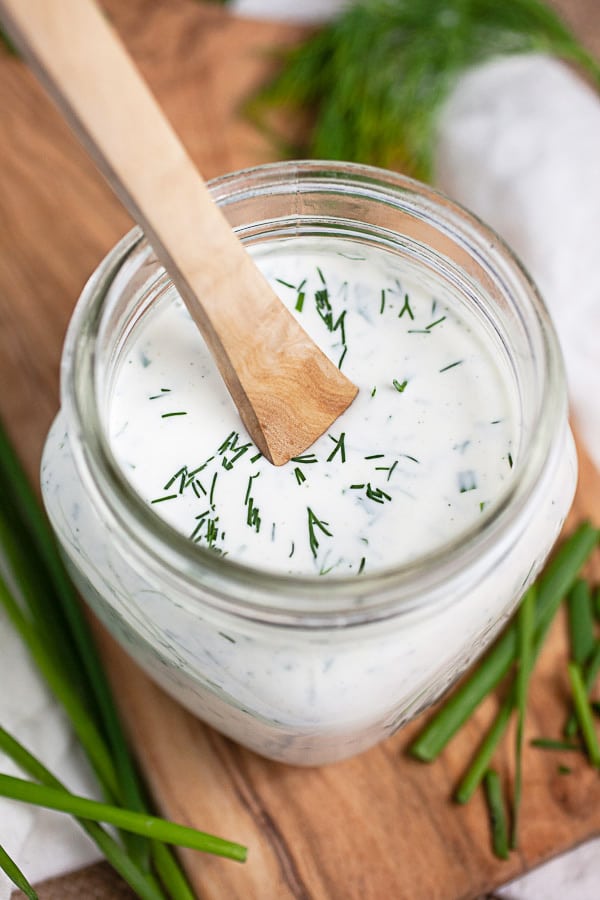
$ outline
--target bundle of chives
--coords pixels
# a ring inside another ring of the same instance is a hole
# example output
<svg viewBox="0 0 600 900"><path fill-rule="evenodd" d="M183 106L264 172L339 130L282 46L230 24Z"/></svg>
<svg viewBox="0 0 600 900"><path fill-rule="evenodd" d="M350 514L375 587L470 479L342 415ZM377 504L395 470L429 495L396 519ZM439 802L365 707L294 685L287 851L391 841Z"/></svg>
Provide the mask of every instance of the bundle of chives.
<svg viewBox="0 0 600 900"><path fill-rule="evenodd" d="M409 747L409 752L424 763L434 761L484 698L493 692L516 664L516 675L509 687L492 723L455 792L455 800L463 804L470 799L479 785L484 782L493 825L493 846L502 859L508 854L508 838L499 837L497 822L499 811L498 798L500 789L498 777L491 768L492 759L515 710L517 714L515 769L510 847L518 846L518 829L522 784L522 748L528 684L532 670L562 600L567 595L573 660L568 667L574 698L575 712L566 727L568 737L580 729L591 763L600 766L600 754L589 694L600 668L600 642L594 639L593 605L588 586L578 578L578 573L599 542L600 532L585 521L560 547L534 587L526 593L517 616L471 674L433 717ZM538 738L531 744L546 749L582 750L579 744Z"/></svg>
<svg viewBox="0 0 600 900"><path fill-rule="evenodd" d="M51 530L5 432L0 423L0 479L3 486L0 507L0 548L9 574L6 581L0 576L0 602L54 695L63 706L93 768L107 803L100 803L73 796L49 771L12 737L0 727L0 748L35 780L29 782L0 775L0 795L70 812L93 838L111 864L143 900L193 900L194 894L167 844L182 845L243 861L246 851L242 846L152 816L140 777L125 738L112 693L82 608L57 550ZM0 868L32 899L36 894L4 849L0 847ZM113 838L98 822L111 823L120 829L120 840Z"/></svg>

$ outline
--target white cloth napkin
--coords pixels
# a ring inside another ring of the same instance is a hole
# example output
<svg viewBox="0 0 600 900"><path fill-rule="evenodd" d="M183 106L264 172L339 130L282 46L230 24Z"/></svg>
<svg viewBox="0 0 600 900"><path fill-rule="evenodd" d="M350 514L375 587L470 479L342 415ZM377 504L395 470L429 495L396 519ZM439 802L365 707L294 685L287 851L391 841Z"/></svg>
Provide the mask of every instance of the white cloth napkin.
<svg viewBox="0 0 600 900"><path fill-rule="evenodd" d="M492 62L464 77L446 106L439 131L439 183L450 195L471 208L498 230L522 258L539 285L557 324L566 360L574 408L589 449L600 466L600 364L599 359L600 291L598 238L600 234L600 98L558 62L536 55ZM0 720L74 790L92 796L94 783L59 710L33 670L5 618L0 612ZM86 864L98 857L95 848L67 817L0 799L0 842L34 882ZM542 896L547 900L596 900L600 873L600 842L585 851L592 859L580 873L582 856L568 855L581 877L576 885L568 864L541 881L545 868L503 890L506 900L524 900ZM246 14L299 19L322 18L341 7L345 0L307 0L301 11L287 0L238 0L233 7ZM0 875L0 900L9 899L12 885ZM12 764L0 756L0 771L19 774Z"/></svg>

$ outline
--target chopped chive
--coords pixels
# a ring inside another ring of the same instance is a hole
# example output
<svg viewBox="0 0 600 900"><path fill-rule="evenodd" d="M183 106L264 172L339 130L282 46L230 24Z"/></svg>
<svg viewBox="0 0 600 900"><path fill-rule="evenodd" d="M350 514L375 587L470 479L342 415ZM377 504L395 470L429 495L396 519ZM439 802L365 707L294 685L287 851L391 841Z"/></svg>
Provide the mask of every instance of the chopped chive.
<svg viewBox="0 0 600 900"><path fill-rule="evenodd" d="M250 463L254 464L256 462L262 457L262 454L263 453L259 452L252 457L251 456Z"/></svg>
<svg viewBox="0 0 600 900"><path fill-rule="evenodd" d="M408 454L400 454L402 457L408 459L417 464L420 464L420 461L416 458L415 457Z"/></svg>
<svg viewBox="0 0 600 900"><path fill-rule="evenodd" d="M351 490L357 490L364 489L365 487L365 483L362 483L358 484L351 484L350 487Z"/></svg>
<svg viewBox="0 0 600 900"><path fill-rule="evenodd" d="M201 499L201 494L205 496L207 495L207 492L201 481L199 479L195 479L192 483L192 488L197 498Z"/></svg>
<svg viewBox="0 0 600 900"><path fill-rule="evenodd" d="M446 320L446 316L444 315L426 326L426 330L430 330L434 327Z"/></svg>
<svg viewBox="0 0 600 900"><path fill-rule="evenodd" d="M397 466L398 464L398 460L395 460L393 464L391 466L388 471L387 478L388 483L394 470Z"/></svg>
<svg viewBox="0 0 600 900"><path fill-rule="evenodd" d="M295 310L302 313L305 297L305 292L299 290L297 297L295 305Z"/></svg>
<svg viewBox="0 0 600 900"><path fill-rule="evenodd" d="M309 453L311 454L306 454L295 457L290 460L293 462L304 464L308 464L317 463L318 460L314 453Z"/></svg>
<svg viewBox="0 0 600 900"><path fill-rule="evenodd" d="M222 454L228 449L235 444L237 437L237 431L232 431L225 440L220 446L217 451L218 454Z"/></svg>
<svg viewBox="0 0 600 900"><path fill-rule="evenodd" d="M249 501L252 484L252 481L261 475L259 471L253 475L249 476L247 488L244 502L246 506Z"/></svg>
<svg viewBox="0 0 600 900"><path fill-rule="evenodd" d="M397 379L393 379L392 383L394 388L400 393L404 392L405 388L407 387L408 381L409 380L404 380L403 382L399 382Z"/></svg>
<svg viewBox="0 0 600 900"><path fill-rule="evenodd" d="M291 549L288 558L291 558L294 554L295 549L295 545L293 541L291 543Z"/></svg>
<svg viewBox="0 0 600 900"><path fill-rule="evenodd" d="M360 561L359 568L357 574L358 575L362 574L364 570L366 562L366 558L362 557Z"/></svg>
<svg viewBox="0 0 600 900"><path fill-rule="evenodd" d="M326 460L327 462L331 462L339 451L341 458L341 462L346 463L345 438L345 432L342 432L337 439L330 435L327 436L333 441L335 445L333 450Z"/></svg>
<svg viewBox="0 0 600 900"><path fill-rule="evenodd" d="M381 291L380 310L380 314L383 314L385 309L386 296L386 292L384 288Z"/></svg>
<svg viewBox="0 0 600 900"><path fill-rule="evenodd" d="M584 669L584 684L589 695L592 690L597 676L600 671L600 639L596 643L593 651ZM573 712L567 721L563 730L566 737L572 737L578 731L577 718Z"/></svg>
<svg viewBox="0 0 600 900"><path fill-rule="evenodd" d="M583 741L586 747L591 764L596 768L600 767L600 750L591 708L586 689L581 668L577 663L572 662L568 664L568 671L576 714L578 719Z"/></svg>
<svg viewBox="0 0 600 900"><path fill-rule="evenodd" d="M515 849L518 845L519 818L522 790L522 757L524 728L526 712L528 687L532 668L532 647L534 635L536 594L536 588L532 587L526 593L522 601L518 612L517 624L518 666L516 678L516 691L517 721L515 745L515 775L513 799L513 811L511 837L511 848Z"/></svg>
<svg viewBox="0 0 600 900"><path fill-rule="evenodd" d="M376 385L372 390L371 392L371 396L372 398L375 397L377 389Z"/></svg>
<svg viewBox="0 0 600 900"><path fill-rule="evenodd" d="M508 845L508 833L506 816L499 776L495 770L489 769L485 775L484 782L492 835L492 844L495 855L502 859L508 859L509 852Z"/></svg>
<svg viewBox="0 0 600 900"><path fill-rule="evenodd" d="M167 418L187 415L187 412L183 411L176 411L178 412L173 412L161 414L161 418Z"/></svg>
<svg viewBox="0 0 600 900"><path fill-rule="evenodd" d="M398 318L402 318L405 313L409 313L408 314L411 320L414 320L414 315L410 305L409 295L406 292L404 300L404 303L398 315Z"/></svg>
<svg viewBox="0 0 600 900"><path fill-rule="evenodd" d="M348 347L344 346L342 353L338 362L338 369L340 369L341 371L343 361L347 352L347 348Z"/></svg>
<svg viewBox="0 0 600 900"><path fill-rule="evenodd" d="M297 482L299 485L306 481L306 477L302 471L299 467L294 468L294 472Z"/></svg>
<svg viewBox="0 0 600 900"><path fill-rule="evenodd" d="M209 502L212 508L214 506L214 494L217 478L218 472L215 472L212 479L211 484L209 495Z"/></svg>
<svg viewBox="0 0 600 900"><path fill-rule="evenodd" d="M309 540L309 544L313 557L316 558L319 542L315 533L315 527L319 529L324 534L330 537L333 535L328 529L328 523L320 520L315 514L310 507L307 507Z"/></svg>
<svg viewBox="0 0 600 900"><path fill-rule="evenodd" d="M365 460L369 460L378 459L384 458L385 454L381 453L377 454L372 454L364 457Z"/></svg>
<svg viewBox="0 0 600 900"><path fill-rule="evenodd" d="M408 329L407 333L410 334L424 334L431 335L431 331L430 331L426 329Z"/></svg>
<svg viewBox="0 0 600 900"><path fill-rule="evenodd" d="M149 502L152 504L156 504L165 501L171 500L176 498L179 496L176 492L175 494L171 494L157 498L154 499Z"/></svg>
<svg viewBox="0 0 600 900"><path fill-rule="evenodd" d="M168 482L164 485L163 490L168 490L174 483L177 479L181 477L184 473L187 474L187 467L183 466L170 478Z"/></svg>
<svg viewBox="0 0 600 900"><path fill-rule="evenodd" d="M318 267L316 267L318 274L323 285L326 285L326 283L322 270Z"/></svg>
<svg viewBox="0 0 600 900"><path fill-rule="evenodd" d="M367 483L366 490L366 494L367 498L372 500L378 503L383 504L385 500L391 501L392 500L391 496L379 488L373 488L370 483Z"/></svg>
<svg viewBox="0 0 600 900"><path fill-rule="evenodd" d="M280 278L275 278L275 281L280 284L284 286L293 290L296 290L296 287L288 282Z"/></svg>
<svg viewBox="0 0 600 900"><path fill-rule="evenodd" d="M458 360L444 367L439 370L439 373L443 373L453 368L461 365L464 361L462 360Z"/></svg>

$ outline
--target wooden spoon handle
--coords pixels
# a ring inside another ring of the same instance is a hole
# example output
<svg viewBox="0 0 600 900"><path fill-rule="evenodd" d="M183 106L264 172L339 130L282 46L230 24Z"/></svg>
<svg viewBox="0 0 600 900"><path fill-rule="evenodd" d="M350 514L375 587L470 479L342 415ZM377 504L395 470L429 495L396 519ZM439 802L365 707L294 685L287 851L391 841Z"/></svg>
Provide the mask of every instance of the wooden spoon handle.
<svg viewBox="0 0 600 900"><path fill-rule="evenodd" d="M143 228L155 252L171 276L213 354L245 424L257 447L273 462L279 465L306 449L351 402L357 390L316 347L278 299L235 236L165 116L122 45L93 0L0 0L0 13L9 32L125 206Z"/></svg>

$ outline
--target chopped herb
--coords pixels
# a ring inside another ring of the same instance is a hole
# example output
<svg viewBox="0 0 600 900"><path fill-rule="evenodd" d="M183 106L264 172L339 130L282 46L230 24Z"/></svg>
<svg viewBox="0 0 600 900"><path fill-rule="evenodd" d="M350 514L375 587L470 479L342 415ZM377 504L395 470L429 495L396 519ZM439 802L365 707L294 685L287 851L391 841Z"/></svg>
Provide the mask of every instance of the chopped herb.
<svg viewBox="0 0 600 900"><path fill-rule="evenodd" d="M414 320L414 314L411 308L410 303L409 296L406 292L404 300L404 303L398 315L398 318L402 318L407 312L411 320Z"/></svg>
<svg viewBox="0 0 600 900"><path fill-rule="evenodd" d="M305 297L305 292L299 290L297 297L295 305L295 310L302 313Z"/></svg>
<svg viewBox="0 0 600 900"><path fill-rule="evenodd" d="M288 558L290 558L294 555L295 549L295 545L293 541L292 541L291 545L291 549Z"/></svg>
<svg viewBox="0 0 600 900"><path fill-rule="evenodd" d="M425 329L409 329L407 333L412 334L426 334L430 335L431 333L429 330Z"/></svg>
<svg viewBox="0 0 600 900"><path fill-rule="evenodd" d="M394 379L392 383L397 392L403 393L408 383L408 380L404 380L404 381L400 383L397 379Z"/></svg>
<svg viewBox="0 0 600 900"><path fill-rule="evenodd" d="M252 481L261 475L259 471L253 475L249 476L247 489L244 502L246 506L249 501L252 484Z"/></svg>
<svg viewBox="0 0 600 900"><path fill-rule="evenodd" d="M375 397L377 389L376 385L372 390L371 392L371 396L372 398Z"/></svg>
<svg viewBox="0 0 600 900"><path fill-rule="evenodd" d="M236 431L232 431L225 440L220 446L217 451L218 454L222 454L234 446L237 440L238 433Z"/></svg>
<svg viewBox="0 0 600 900"><path fill-rule="evenodd" d="M174 483L177 479L184 475L184 479L187 472L187 468L188 467L184 466L178 470L168 481L164 486L163 490L168 490Z"/></svg>
<svg viewBox="0 0 600 900"><path fill-rule="evenodd" d="M174 499L178 497L178 494L174 493L176 494L172 494L161 497L151 500L151 504L154 504Z"/></svg>
<svg viewBox="0 0 600 900"><path fill-rule="evenodd" d="M370 483L367 483L366 494L367 498L372 500L378 503L383 504L385 500L391 501L391 496L379 488L373 488Z"/></svg>
<svg viewBox="0 0 600 900"><path fill-rule="evenodd" d="M294 457L291 461L303 464L308 464L317 463L318 459L314 453L309 453L311 454L306 454Z"/></svg>
<svg viewBox="0 0 600 900"><path fill-rule="evenodd" d="M235 644L236 640L227 634L223 632L218 632L219 635L228 641Z"/></svg>
<svg viewBox="0 0 600 900"><path fill-rule="evenodd" d="M306 481L306 477L302 471L299 467L294 468L294 472L297 482L299 485Z"/></svg>
<svg viewBox="0 0 600 900"><path fill-rule="evenodd" d="M381 314L383 314L385 309L386 296L386 292L384 288L381 290L380 313Z"/></svg>
<svg viewBox="0 0 600 900"><path fill-rule="evenodd" d="M434 327L446 320L446 316L442 316L428 325L426 326L426 330L430 330Z"/></svg>
<svg viewBox="0 0 600 900"><path fill-rule="evenodd" d="M384 458L385 454L381 453L379 454L374 454L363 457L366 459L364 460L370 460Z"/></svg>
<svg viewBox="0 0 600 900"><path fill-rule="evenodd" d="M507 456L509 466L512 470L513 466L513 458L510 452L509 452Z"/></svg>
<svg viewBox="0 0 600 900"><path fill-rule="evenodd" d="M600 768L600 747L593 720L593 716L581 668L576 662L570 662L567 667L573 696L574 705L582 736L591 763L595 768Z"/></svg>
<svg viewBox="0 0 600 900"><path fill-rule="evenodd" d="M317 537L315 533L315 528L317 528L324 534L330 537L333 535L328 529L328 523L320 520L308 506L307 508L309 540L309 544L313 557L316 557L319 544Z"/></svg>
<svg viewBox="0 0 600 900"><path fill-rule="evenodd" d="M262 457L262 454L263 453L259 452L252 457L251 456L250 462L253 464L257 461Z"/></svg>
<svg viewBox="0 0 600 900"><path fill-rule="evenodd" d="M350 489L353 490L364 489L365 485L366 484L363 483L359 484L354 484L350 485Z"/></svg>
<svg viewBox="0 0 600 900"><path fill-rule="evenodd" d="M344 346L342 353L338 362L338 369L342 370L341 369L343 361L347 352L347 346Z"/></svg>
<svg viewBox="0 0 600 900"><path fill-rule="evenodd" d="M341 462L346 463L345 441L345 432L342 432L339 438L335 438L331 435L327 436L334 442L335 446L332 452L327 458L326 462L331 462L339 452L341 456Z"/></svg>
<svg viewBox="0 0 600 900"><path fill-rule="evenodd" d="M463 360L459 360L457 361L452 363L446 366L439 370L440 373L443 373L455 367L460 366L463 362Z"/></svg>
<svg viewBox="0 0 600 900"><path fill-rule="evenodd" d="M216 483L218 473L215 472L212 479L211 484L209 496L209 502L214 509L214 494Z"/></svg>
<svg viewBox="0 0 600 900"><path fill-rule="evenodd" d="M280 284L284 286L293 290L296 290L296 287L288 282L280 278L275 278L275 281Z"/></svg>
<svg viewBox="0 0 600 900"><path fill-rule="evenodd" d="M420 461L416 458L408 454L401 454L402 457L410 460L417 464L420 464Z"/></svg>
<svg viewBox="0 0 600 900"><path fill-rule="evenodd" d="M164 396L165 393L169 393L172 389L162 388L161 388L159 394L153 395L148 398L151 400L158 399Z"/></svg>
<svg viewBox="0 0 600 900"><path fill-rule="evenodd" d="M323 285L326 285L326 282L322 271L318 266L316 269L319 275L321 281Z"/></svg>
<svg viewBox="0 0 600 900"><path fill-rule="evenodd" d="M176 411L178 412L173 412L161 414L161 418L166 418L179 416L183 416L187 415L187 412L183 411Z"/></svg>
<svg viewBox="0 0 600 900"><path fill-rule="evenodd" d="M360 561L359 568L357 574L358 575L362 574L364 570L366 562L366 558L362 557Z"/></svg>
<svg viewBox="0 0 600 900"><path fill-rule="evenodd" d="M388 470L388 471L387 479L388 483L394 470L398 464L398 460L395 460Z"/></svg>

